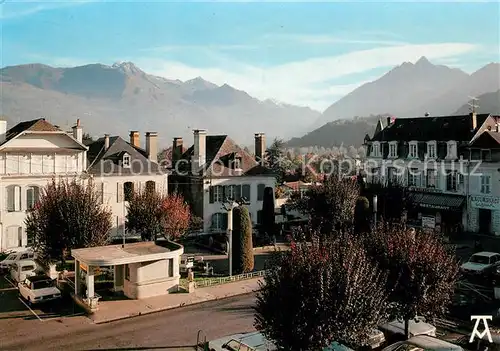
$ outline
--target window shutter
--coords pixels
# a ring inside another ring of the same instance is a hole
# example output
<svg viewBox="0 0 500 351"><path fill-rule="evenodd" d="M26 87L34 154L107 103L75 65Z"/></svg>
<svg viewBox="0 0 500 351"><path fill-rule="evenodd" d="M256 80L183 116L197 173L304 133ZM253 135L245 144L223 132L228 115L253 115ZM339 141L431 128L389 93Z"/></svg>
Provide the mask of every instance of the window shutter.
<svg viewBox="0 0 500 351"><path fill-rule="evenodd" d="M14 190L13 186L9 186L8 188L7 186L7 208L9 212L13 212L14 210Z"/></svg>
<svg viewBox="0 0 500 351"><path fill-rule="evenodd" d="M213 186L209 186L209 203L214 203L214 188Z"/></svg>
<svg viewBox="0 0 500 351"><path fill-rule="evenodd" d="M221 213L220 216L222 220L220 227L223 230L227 230L228 224L228 214L226 213Z"/></svg>
<svg viewBox="0 0 500 351"><path fill-rule="evenodd" d="M236 185L235 188L235 192L234 196L236 201L237 201L241 200L242 194L242 189L241 185Z"/></svg>
<svg viewBox="0 0 500 351"><path fill-rule="evenodd" d="M250 185L246 184L242 186L242 196L248 201L252 200L251 199Z"/></svg>
<svg viewBox="0 0 500 351"><path fill-rule="evenodd" d="M15 186L14 189L14 211L21 211L21 190L20 186Z"/></svg>
<svg viewBox="0 0 500 351"><path fill-rule="evenodd" d="M262 201L264 196L264 192L265 186L264 184L259 184L258 187L258 199L256 200L261 201Z"/></svg>
<svg viewBox="0 0 500 351"><path fill-rule="evenodd" d="M123 186L122 184L118 182L117 185L117 202L123 202Z"/></svg>
<svg viewBox="0 0 500 351"><path fill-rule="evenodd" d="M34 189L33 187L29 187L26 192L27 198L27 209L32 209L34 205Z"/></svg>
<svg viewBox="0 0 500 351"><path fill-rule="evenodd" d="M216 213L212 215L211 220L211 228L213 229L217 228L217 218L218 214Z"/></svg>
<svg viewBox="0 0 500 351"><path fill-rule="evenodd" d="M223 188L221 189L222 191L222 202L225 202L226 200L227 195L228 191L227 190L227 186L222 186L219 188Z"/></svg>

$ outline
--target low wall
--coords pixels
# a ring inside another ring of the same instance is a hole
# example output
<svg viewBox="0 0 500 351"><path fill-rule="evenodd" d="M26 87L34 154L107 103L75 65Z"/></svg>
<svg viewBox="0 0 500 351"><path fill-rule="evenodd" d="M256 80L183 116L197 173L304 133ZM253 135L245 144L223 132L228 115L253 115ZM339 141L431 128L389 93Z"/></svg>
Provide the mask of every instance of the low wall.
<svg viewBox="0 0 500 351"><path fill-rule="evenodd" d="M157 296L164 295L171 292L177 292L179 288L179 277L172 277L174 278L157 279L152 281L148 281L139 283L133 283L127 280L124 281L124 292L126 296L132 299L142 299Z"/></svg>

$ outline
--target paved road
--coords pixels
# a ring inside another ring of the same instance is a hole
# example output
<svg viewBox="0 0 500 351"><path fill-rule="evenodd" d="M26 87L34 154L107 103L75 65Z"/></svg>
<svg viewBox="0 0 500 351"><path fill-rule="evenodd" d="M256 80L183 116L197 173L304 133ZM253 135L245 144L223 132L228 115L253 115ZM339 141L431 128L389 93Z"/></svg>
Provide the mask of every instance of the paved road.
<svg viewBox="0 0 500 351"><path fill-rule="evenodd" d="M130 349L142 347L155 348L159 347L176 349L182 346L189 346L195 344L198 330L203 330L206 334L208 340L222 337L229 334L249 331L253 330L253 313L252 306L255 300L254 294L249 294L236 297L178 309L128 319L107 324L95 325L89 323L86 317L72 317L41 322L37 319L26 320L20 319L0 320L0 350L95 350Z"/></svg>

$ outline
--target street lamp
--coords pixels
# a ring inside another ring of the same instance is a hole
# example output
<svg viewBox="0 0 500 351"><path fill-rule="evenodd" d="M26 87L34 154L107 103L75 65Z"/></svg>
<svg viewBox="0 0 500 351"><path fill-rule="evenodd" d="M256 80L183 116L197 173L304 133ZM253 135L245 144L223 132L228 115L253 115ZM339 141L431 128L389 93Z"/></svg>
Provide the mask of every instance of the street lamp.
<svg viewBox="0 0 500 351"><path fill-rule="evenodd" d="M373 198L373 208L374 216L374 220L375 230L377 227L377 205L378 199L377 195L374 195Z"/></svg>

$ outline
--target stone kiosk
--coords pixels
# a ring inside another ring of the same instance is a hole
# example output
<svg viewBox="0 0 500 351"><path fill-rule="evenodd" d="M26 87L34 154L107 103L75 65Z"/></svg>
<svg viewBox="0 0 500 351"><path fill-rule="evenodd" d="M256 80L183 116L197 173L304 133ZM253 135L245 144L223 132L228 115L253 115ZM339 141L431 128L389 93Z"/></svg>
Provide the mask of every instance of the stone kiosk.
<svg viewBox="0 0 500 351"><path fill-rule="evenodd" d="M75 288L74 297L77 302L85 305L91 311L97 311L99 296L95 293L94 282L95 271L99 267L108 267L113 268L114 276L114 291L122 291L127 298L134 299L141 299L165 294L178 290L180 276L179 271L179 262L184 250L183 246L169 241L161 242L144 242L120 245L113 245L72 250L72 255L75 259ZM86 291L82 291L82 286L86 286ZM85 282L81 281L84 274Z"/></svg>

